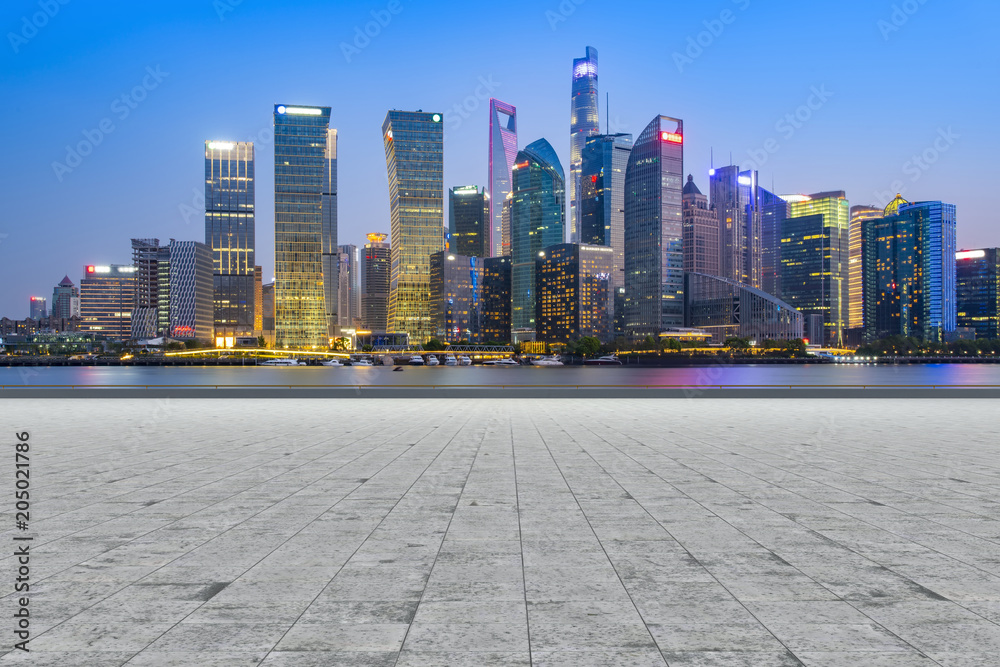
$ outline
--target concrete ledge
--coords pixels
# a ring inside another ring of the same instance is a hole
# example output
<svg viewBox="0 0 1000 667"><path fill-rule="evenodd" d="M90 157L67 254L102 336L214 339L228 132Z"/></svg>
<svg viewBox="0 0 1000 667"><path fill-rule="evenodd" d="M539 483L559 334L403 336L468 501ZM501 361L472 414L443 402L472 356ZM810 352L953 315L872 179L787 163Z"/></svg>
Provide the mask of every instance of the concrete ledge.
<svg viewBox="0 0 1000 667"><path fill-rule="evenodd" d="M88 386L29 386L0 388L0 399L133 398L173 398L180 399L209 398L238 399L308 398L471 399L496 399L577 398L584 399L629 398L679 399L683 398L746 399L795 399L868 398L881 399L1000 398L1000 387L992 386L708 386L533 386L529 385L465 386L433 385L363 386L218 386L120 386L110 387Z"/></svg>

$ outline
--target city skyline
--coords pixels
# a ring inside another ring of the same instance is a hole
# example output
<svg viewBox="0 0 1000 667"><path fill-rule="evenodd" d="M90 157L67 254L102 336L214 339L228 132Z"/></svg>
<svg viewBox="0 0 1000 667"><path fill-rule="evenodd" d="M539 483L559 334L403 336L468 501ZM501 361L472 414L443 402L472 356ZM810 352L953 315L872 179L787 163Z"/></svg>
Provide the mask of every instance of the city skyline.
<svg viewBox="0 0 1000 667"><path fill-rule="evenodd" d="M224 101L191 97L204 82L191 60L165 43L168 27L188 20L199 34L245 28L259 32L278 17L271 10L240 5L222 16L193 12L190 6L169 9L161 26L151 14L135 16L122 46L105 45L82 57L107 30L83 10L66 8L34 37L6 54L15 103L4 112L27 128L12 140L18 165L4 167L14 193L7 222L0 226L0 259L13 270L0 297L0 314L21 317L29 294L47 294L64 274L79 282L73 268L87 262L118 263L128 260L128 238L153 236L200 240L199 157L206 138L256 142L261 165L273 160L273 140L267 145L270 105L282 100L305 104L332 104L331 124L342 131L341 158L353 166L343 176L340 241L361 245L368 230L388 231L385 173L376 126L389 108L440 108L445 114L445 188L466 183L488 183L484 136L488 128L489 97L496 96L518 107L520 137L549 139L564 165L570 163L565 106L570 63L589 44L601 51L601 93L610 92L610 114L600 98L601 130L638 132L650 115L663 109L687 120L686 169L707 193L707 167L728 162L759 170L761 183L779 193L844 189L851 204L884 206L902 183L906 199L954 201L960 209L959 248L998 245L988 226L989 199L971 177L981 169L997 138L980 130L991 92L950 81L951 64L961 63L965 78L995 62L995 53L979 54L972 38L959 43L947 55L922 53L922 39L970 18L974 9L924 6L904 24L884 32L892 10L848 2L812 40L796 34L786 38L826 66L809 68L778 58L763 38L788 25L790 19L733 2L729 24L705 8L683 8L654 52L635 39L623 40L602 24L600 5L579 5L568 17L516 2L542 46L529 58L503 60L490 50L492 37L474 49L458 73L436 60L447 47L431 47L414 54L429 79L415 83L392 71L392 60L410 51L419 31L438 30L483 16L479 9L439 25L405 6L398 13L358 6L325 11L344 20L345 29L332 37L337 45L352 44L354 25L364 27L374 12L388 12L389 21L363 50L330 64L334 77L308 78L312 68L265 75L252 92L237 88ZM762 71L781 81L740 111L719 107L711 83L723 70L726 54L753 46L770 59ZM920 112L901 114L887 105L852 105L850 101L887 84L904 87L932 77L945 94L921 101ZM274 276L272 174L260 169L257 207L258 253L266 282ZM28 230L39 228L70 241L44 254ZM60 90L74 95L74 110L54 119L51 100ZM849 48L834 41L835 28L850 25L858 35ZM16 3L6 23L13 27L35 4ZM107 206L109 182L126 179L128 192L115 191L115 206ZM89 141L93 144L77 164L65 150ZM105 74L95 75L101 61L116 58L122 61ZM310 47L297 44L277 56L283 61ZM67 34L69 17L81 24L84 37ZM129 174L147 168L155 175L135 183ZM638 84L654 70L661 74L656 86ZM81 91L67 84L76 75L90 87ZM250 55L240 69L262 67ZM139 200L145 217L136 218L132 209ZM105 115L115 130L99 130ZM846 59L842 68L831 66L834 57ZM980 4L980 11L996 12L996 7ZM348 102L336 89L353 92ZM365 81L378 74L379 87ZM36 144L29 151L22 134Z"/></svg>

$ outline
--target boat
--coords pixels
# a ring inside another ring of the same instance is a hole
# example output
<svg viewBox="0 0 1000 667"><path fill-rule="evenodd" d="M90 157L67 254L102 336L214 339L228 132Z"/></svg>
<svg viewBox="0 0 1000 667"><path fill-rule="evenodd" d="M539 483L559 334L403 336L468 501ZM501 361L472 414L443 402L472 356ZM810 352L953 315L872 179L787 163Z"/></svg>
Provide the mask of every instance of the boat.
<svg viewBox="0 0 1000 667"><path fill-rule="evenodd" d="M454 355L450 354L446 354L444 360L444 366L458 366L458 361Z"/></svg>
<svg viewBox="0 0 1000 667"><path fill-rule="evenodd" d="M614 355L607 355L594 359L588 359L584 361L584 365L608 366L609 365L622 365L620 360Z"/></svg>
<svg viewBox="0 0 1000 667"><path fill-rule="evenodd" d="M462 355L458 360L459 366L471 366L472 362L471 358L466 355Z"/></svg>
<svg viewBox="0 0 1000 667"><path fill-rule="evenodd" d="M297 360L290 358L284 358L282 359L270 359L260 363L260 365L265 366L297 366L301 364Z"/></svg>
<svg viewBox="0 0 1000 667"><path fill-rule="evenodd" d="M532 365L539 366L563 366L564 364L558 355L552 355L548 357L537 358L532 361Z"/></svg>
<svg viewBox="0 0 1000 667"><path fill-rule="evenodd" d="M322 366L333 367L343 367L344 363L340 359L336 358L330 358L332 359L325 360L320 362Z"/></svg>
<svg viewBox="0 0 1000 667"><path fill-rule="evenodd" d="M361 358L353 361L352 364L354 366L364 366L369 367L374 366L373 362L369 359L365 358Z"/></svg>
<svg viewBox="0 0 1000 667"><path fill-rule="evenodd" d="M498 366L511 366L520 365L518 362L510 358L500 359L488 360L482 363L483 365Z"/></svg>
<svg viewBox="0 0 1000 667"><path fill-rule="evenodd" d="M421 365L421 366L425 364L423 357L419 355L412 355L409 360L409 364L417 366L417 365Z"/></svg>
<svg viewBox="0 0 1000 667"><path fill-rule="evenodd" d="M434 355L428 355L426 362L426 366L436 366L440 365L439 359Z"/></svg>

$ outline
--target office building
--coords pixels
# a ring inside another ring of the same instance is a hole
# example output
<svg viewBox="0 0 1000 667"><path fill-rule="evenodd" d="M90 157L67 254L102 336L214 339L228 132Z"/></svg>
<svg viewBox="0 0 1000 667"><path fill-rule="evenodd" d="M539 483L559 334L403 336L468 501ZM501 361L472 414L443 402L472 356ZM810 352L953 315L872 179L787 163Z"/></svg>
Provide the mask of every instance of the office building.
<svg viewBox="0 0 1000 667"><path fill-rule="evenodd" d="M255 155L253 142L205 141L205 244L212 249L213 259L214 325L217 335L224 338L251 334L255 327L254 317L256 308L254 283L255 251Z"/></svg>
<svg viewBox="0 0 1000 667"><path fill-rule="evenodd" d="M43 297L39 297L31 296L29 303L29 318L36 321L47 318L48 314L46 304L47 300Z"/></svg>
<svg viewBox="0 0 1000 667"><path fill-rule="evenodd" d="M254 331L259 336L263 328L263 270L261 266L255 266L254 269Z"/></svg>
<svg viewBox="0 0 1000 667"><path fill-rule="evenodd" d="M780 298L781 268L781 232L782 226L789 214L789 204L786 200L762 187L758 187L760 199L761 223L761 289L766 293Z"/></svg>
<svg viewBox="0 0 1000 667"><path fill-rule="evenodd" d="M719 229L718 218L714 210L709 206L708 197L702 193L694 182L693 175L689 174L682 192L682 225L683 269L685 273L694 272L711 275L719 275Z"/></svg>
<svg viewBox="0 0 1000 667"><path fill-rule="evenodd" d="M329 325L323 269L324 229L323 202L329 199L329 135L330 107L274 106L275 218L275 345L279 348L302 349L326 349L329 345Z"/></svg>
<svg viewBox="0 0 1000 667"><path fill-rule="evenodd" d="M789 216L782 225L781 244L781 299L805 315L819 315L823 317L825 333L822 340L810 339L813 343L842 347L848 320L848 262L849 204L843 191L832 191L808 195L784 196L789 203Z"/></svg>
<svg viewBox="0 0 1000 667"><path fill-rule="evenodd" d="M321 203L322 211L322 242L323 256L322 261L325 310L327 336L331 339L339 337L339 328L341 320L338 313L339 303L340 280L338 274L340 263L340 251L338 246L337 157L338 130L331 128L326 132L326 145L323 161L324 166Z"/></svg>
<svg viewBox="0 0 1000 667"><path fill-rule="evenodd" d="M654 118L642 132L633 147L626 170L625 187L624 247L625 251L625 296L623 328L626 336L642 339L648 336L658 337L664 329L684 327L682 221L683 157L683 124L681 120L660 115Z"/></svg>
<svg viewBox="0 0 1000 667"><path fill-rule="evenodd" d="M471 344L482 343L483 307L483 257L457 255L449 251L441 251L431 255L431 288L436 338L441 341L451 343L466 341Z"/></svg>
<svg viewBox="0 0 1000 667"><path fill-rule="evenodd" d="M357 246L348 244L339 246L339 260L338 277L339 281L338 296L338 322L340 329L356 329L361 327L361 293L362 275L360 250Z"/></svg>
<svg viewBox="0 0 1000 667"><path fill-rule="evenodd" d="M168 327L164 333L171 338L193 340L210 344L213 340L214 323L213 286L213 250L206 244L193 241L179 241L171 240L169 246L168 298ZM224 339L226 346L232 346L227 335Z"/></svg>
<svg viewBox="0 0 1000 667"><path fill-rule="evenodd" d="M482 308L483 318L481 336L484 343L494 342L505 344L511 342L511 316L512 260L508 255L483 259L483 287Z"/></svg>
<svg viewBox="0 0 1000 667"><path fill-rule="evenodd" d="M266 346L273 346L275 343L276 332L275 331L275 284L272 282L262 285L262 313L263 323L262 334L265 339Z"/></svg>
<svg viewBox="0 0 1000 667"><path fill-rule="evenodd" d="M580 222L579 239L582 244L610 246L614 252L614 264L612 268L613 320L617 320L619 330L624 301L624 188L625 174L632 147L632 135L621 134L593 135L586 139L581 158Z"/></svg>
<svg viewBox="0 0 1000 667"><path fill-rule="evenodd" d="M430 294L430 255L443 249L444 214L443 209L443 119L440 113L391 111L386 115L382 128L389 184L391 257L388 317L388 333L408 333L410 341L417 344L427 341L434 333Z"/></svg>
<svg viewBox="0 0 1000 667"><path fill-rule="evenodd" d="M862 254L863 236L863 228L867 221L883 217L883 209L871 206L857 205L850 208L849 246L848 253L848 328L853 330L862 328L864 324L863 295L863 258Z"/></svg>
<svg viewBox="0 0 1000 667"><path fill-rule="evenodd" d="M512 307L512 333L516 341L534 340L535 328L535 276L536 260L543 249L563 242L565 221L565 189L564 172L555 151L545 139L539 139L518 152L513 172L513 193L511 207Z"/></svg>
<svg viewBox="0 0 1000 667"><path fill-rule="evenodd" d="M508 194L502 206L501 217L501 247L499 256L504 256L509 257L511 254L511 207L513 203L513 192Z"/></svg>
<svg viewBox="0 0 1000 667"><path fill-rule="evenodd" d="M489 252L482 256L498 256L509 253L509 239L507 253L503 252L502 242L503 234L503 207L511 191L511 179L512 171L518 149L517 138L517 120L516 109L513 105L491 98L490 103L489 174L488 199L490 232L488 242Z"/></svg>
<svg viewBox="0 0 1000 667"><path fill-rule="evenodd" d="M391 253L389 244L385 242L387 235L380 233L371 233L366 236L368 241L364 247L362 279L362 328L374 332L385 332L387 328Z"/></svg>
<svg viewBox="0 0 1000 667"><path fill-rule="evenodd" d="M909 203L898 195L884 210L883 217L867 221L863 227L864 337L867 342L893 335L899 335L942 343L957 327L956 250L956 206L938 201Z"/></svg>
<svg viewBox="0 0 1000 667"><path fill-rule="evenodd" d="M614 339L613 320L613 284L614 250L609 245L559 244L545 249L539 256L536 263L536 314L537 340L552 343L570 344L584 337L596 337L604 344Z"/></svg>
<svg viewBox="0 0 1000 667"><path fill-rule="evenodd" d="M476 257L490 257L490 227L489 208L490 200L485 188L481 191L474 185L449 188L449 212L450 250L453 254Z"/></svg>
<svg viewBox="0 0 1000 667"><path fill-rule="evenodd" d="M571 94L569 199L570 203L569 234L569 242L577 242L580 222L579 199L581 192L581 177L582 155L588 136L599 134L598 70L598 56L597 49L587 46L585 57L573 59L572 83Z"/></svg>
<svg viewBox="0 0 1000 667"><path fill-rule="evenodd" d="M753 287L762 287L762 240L760 198L757 172L753 170L741 171L738 166L732 165L710 170L710 205L715 211L718 219L719 265L719 275Z"/></svg>
<svg viewBox="0 0 1000 667"><path fill-rule="evenodd" d="M1000 339L1000 247L959 251L956 256L957 327L975 329L976 339Z"/></svg>
<svg viewBox="0 0 1000 667"><path fill-rule="evenodd" d="M804 338L804 315L790 305L761 290L727 278L692 272L685 275L685 294L686 326L706 331L712 334L712 343L720 344L730 337L744 338L759 342L766 340L794 340Z"/></svg>
<svg viewBox="0 0 1000 667"><path fill-rule="evenodd" d="M122 341L130 338L131 328L131 317L135 292L135 268L130 265L86 265L84 269L84 275L80 287L81 331L95 334L112 341Z"/></svg>
<svg viewBox="0 0 1000 667"><path fill-rule="evenodd" d="M61 282L54 288L53 293L50 312L51 317L66 320L76 317L80 317L80 297L79 290L66 275Z"/></svg>
<svg viewBox="0 0 1000 667"><path fill-rule="evenodd" d="M133 255L134 281L135 292L131 317L131 338L137 340L146 340L167 334L169 327L169 270L170 252L169 247L161 246L159 239L130 239Z"/></svg>

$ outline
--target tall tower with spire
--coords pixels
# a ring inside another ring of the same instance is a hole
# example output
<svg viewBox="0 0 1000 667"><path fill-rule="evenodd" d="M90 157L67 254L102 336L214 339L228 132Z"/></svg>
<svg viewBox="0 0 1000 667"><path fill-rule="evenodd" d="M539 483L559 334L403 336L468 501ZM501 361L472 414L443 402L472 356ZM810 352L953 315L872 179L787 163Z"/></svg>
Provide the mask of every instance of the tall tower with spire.
<svg viewBox="0 0 1000 667"><path fill-rule="evenodd" d="M569 240L576 243L579 239L582 154L588 136L599 134L598 85L598 54L596 48L587 46L585 57L573 59L571 103L571 129L569 189L570 213L569 218Z"/></svg>

